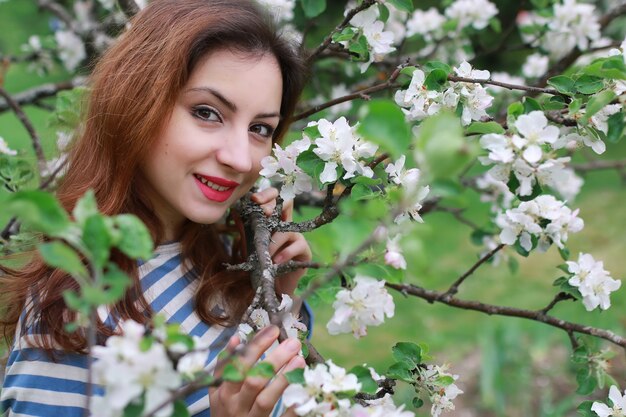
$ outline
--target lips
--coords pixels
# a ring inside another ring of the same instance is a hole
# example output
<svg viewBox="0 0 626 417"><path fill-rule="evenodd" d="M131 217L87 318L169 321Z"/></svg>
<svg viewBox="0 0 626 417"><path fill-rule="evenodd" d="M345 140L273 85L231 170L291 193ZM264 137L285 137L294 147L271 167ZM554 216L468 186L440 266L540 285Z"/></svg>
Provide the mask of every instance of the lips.
<svg viewBox="0 0 626 417"><path fill-rule="evenodd" d="M239 184L239 183L222 178L202 175L198 174L194 174L194 179L197 185L204 196L211 201L222 202L226 201L232 194Z"/></svg>

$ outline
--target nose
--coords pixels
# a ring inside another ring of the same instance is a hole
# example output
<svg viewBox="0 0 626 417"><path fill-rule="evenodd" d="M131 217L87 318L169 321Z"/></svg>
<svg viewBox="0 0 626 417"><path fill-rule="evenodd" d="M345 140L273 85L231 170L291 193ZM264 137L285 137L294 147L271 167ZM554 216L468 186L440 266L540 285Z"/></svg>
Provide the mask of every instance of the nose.
<svg viewBox="0 0 626 417"><path fill-rule="evenodd" d="M245 128L233 127L228 134L223 140L216 156L218 162L231 168L237 172L244 173L250 172L252 168L252 158L250 150L249 134L247 126Z"/></svg>

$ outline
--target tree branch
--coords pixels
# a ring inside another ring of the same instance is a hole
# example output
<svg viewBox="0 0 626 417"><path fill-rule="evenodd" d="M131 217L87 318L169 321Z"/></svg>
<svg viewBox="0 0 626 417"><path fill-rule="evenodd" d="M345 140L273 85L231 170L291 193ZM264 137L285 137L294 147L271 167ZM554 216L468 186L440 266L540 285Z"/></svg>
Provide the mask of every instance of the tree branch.
<svg viewBox="0 0 626 417"><path fill-rule="evenodd" d="M37 158L39 175L41 176L46 166L46 160L41 143L41 139L35 130L32 124L17 102L8 94L4 88L0 87L0 94L11 108L28 132L31 138L31 143Z"/></svg>
<svg viewBox="0 0 626 417"><path fill-rule="evenodd" d="M591 335L608 341L621 347L626 349L626 339L608 330L596 328L566 321L549 315L544 314L542 310L535 311L503 306L492 305L474 301L463 300L452 296L444 297L444 293L426 289L412 284L398 284L386 283L387 287L392 288L406 295L411 295L425 300L431 303L439 302L452 307L482 312L489 315L496 315L523 318L543 323L553 327L559 328L568 332L573 332Z"/></svg>
<svg viewBox="0 0 626 417"><path fill-rule="evenodd" d="M294 116L292 120L295 121L306 118L320 111L338 104L356 99L370 100L369 94L374 93L392 88L399 87L394 82L398 77L402 68L407 65L405 64L396 68L387 81L355 92L338 98L333 99L325 103L313 107L305 111Z"/></svg>
<svg viewBox="0 0 626 417"><path fill-rule="evenodd" d="M71 80L55 83L44 84L34 88L16 94L12 97L15 103L19 105L33 104L42 99L54 96L61 91L72 89L76 87L84 85L86 81L86 77L77 77ZM0 113L11 109L11 107L5 99L0 102Z"/></svg>
<svg viewBox="0 0 626 417"><path fill-rule="evenodd" d="M365 0L362 4L348 11L343 20L323 41L309 56L307 59L307 62L310 66L316 58L331 44L333 35L342 31L349 23L352 18L358 13L368 8L376 3L376 0Z"/></svg>
<svg viewBox="0 0 626 417"><path fill-rule="evenodd" d="M542 93L561 96L565 97L569 99L569 97L561 93L554 89L536 87L532 86L527 86L507 83L491 80L479 79L475 79L463 77L460 77L452 75L448 75L448 80L455 82L462 82L484 84L497 86L513 90L518 90L525 91L531 93Z"/></svg>
<svg viewBox="0 0 626 417"><path fill-rule="evenodd" d="M484 263L494 256L495 254L506 246L505 244L500 244L495 248L487 253L482 257L453 283L446 292L442 294L442 297L446 298L451 296L457 293L460 285Z"/></svg>

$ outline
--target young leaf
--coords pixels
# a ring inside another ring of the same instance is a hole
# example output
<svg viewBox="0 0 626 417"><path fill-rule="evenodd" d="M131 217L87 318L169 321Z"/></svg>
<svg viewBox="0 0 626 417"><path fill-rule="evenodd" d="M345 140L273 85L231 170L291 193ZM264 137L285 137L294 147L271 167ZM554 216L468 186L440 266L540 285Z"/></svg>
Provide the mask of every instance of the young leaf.
<svg viewBox="0 0 626 417"><path fill-rule="evenodd" d="M146 226L136 216L129 214L115 216L114 223L120 232L120 239L116 246L125 254L134 259L149 259L152 257L153 243L150 233Z"/></svg>
<svg viewBox="0 0 626 417"><path fill-rule="evenodd" d="M398 342L392 349L392 353L394 358L399 362L403 362L412 367L411 369L416 368L420 364L422 360L421 355L421 348L417 345L413 343L407 342Z"/></svg>
<svg viewBox="0 0 626 417"><path fill-rule="evenodd" d="M362 118L357 131L367 140L377 144L386 151L388 151L396 159L407 152L412 138L412 134L408 124L406 123L404 114L396 104L389 100L372 100L367 107L368 111L366 117Z"/></svg>
<svg viewBox="0 0 626 417"><path fill-rule="evenodd" d="M305 384L304 373L304 369L300 368L298 368L291 371L284 373L285 376L287 380L290 384Z"/></svg>
<svg viewBox="0 0 626 417"><path fill-rule="evenodd" d="M90 253L90 259L93 263L95 267L99 269L103 267L109 258L111 244L111 240L106 223L103 216L98 214L87 218L83 227L83 241Z"/></svg>
<svg viewBox="0 0 626 417"><path fill-rule="evenodd" d="M605 90L591 97L587 104L585 113L581 119L581 123L586 124L591 117L612 101L615 97L615 93L610 90Z"/></svg>
<svg viewBox="0 0 626 417"><path fill-rule="evenodd" d="M78 224L82 226L88 217L92 216L98 213L97 203L95 199L94 191L90 189L78 200L72 212L73 217Z"/></svg>
<svg viewBox="0 0 626 417"><path fill-rule="evenodd" d="M67 232L71 224L68 216L66 212L52 194L41 191L21 191L12 195L7 201L5 210L9 214L15 216L35 230L54 237L60 237Z"/></svg>
<svg viewBox="0 0 626 417"><path fill-rule="evenodd" d="M608 126L607 140L612 143L618 143L622 137L626 123L625 116L624 112L619 112L614 114L609 117L607 122Z"/></svg>
<svg viewBox="0 0 626 417"><path fill-rule="evenodd" d="M243 380L244 376L242 372L232 363L229 363L225 365L222 375L223 380L231 382L239 382Z"/></svg>
<svg viewBox="0 0 626 417"><path fill-rule="evenodd" d="M268 362L259 362L253 367L248 371L247 376L253 376L267 378L271 378L274 376L275 372L273 365Z"/></svg>
<svg viewBox="0 0 626 417"><path fill-rule="evenodd" d="M396 362L390 366L386 373L387 377L395 379L399 379L405 382L410 383L414 381L414 380L409 369L407 369L407 364L403 362Z"/></svg>
<svg viewBox="0 0 626 417"><path fill-rule="evenodd" d="M597 93L604 88L604 82L602 78L583 74L578 78L574 84L574 89L579 93L588 95Z"/></svg>
<svg viewBox="0 0 626 417"><path fill-rule="evenodd" d="M489 133L504 134L505 130L499 123L491 121L493 122L474 122L469 125L466 129L465 133L468 134L491 134Z"/></svg>
<svg viewBox="0 0 626 417"><path fill-rule="evenodd" d="M375 394L379 387L375 380L372 378L370 370L367 367L358 365L349 370L348 373L354 374L358 380L361 385L361 391L368 394Z"/></svg>
<svg viewBox="0 0 626 417"><path fill-rule="evenodd" d="M179 399L175 401L173 405L174 409L173 413L170 417L190 417L190 413L185 402L184 401Z"/></svg>
<svg viewBox="0 0 626 417"><path fill-rule="evenodd" d="M53 241L55 242L43 243L38 246L39 252L46 263L54 268L59 268L74 277L79 277L84 278L88 277L88 273L79 256L74 250L64 243L57 241Z"/></svg>
<svg viewBox="0 0 626 417"><path fill-rule="evenodd" d="M559 75L548 79L547 83L561 93L566 94L571 94L574 92L575 88L574 89L575 82L572 78L563 75Z"/></svg>
<svg viewBox="0 0 626 417"><path fill-rule="evenodd" d="M414 12L414 8L412 0L387 0L388 3L394 6L398 9L405 12L410 13Z"/></svg>

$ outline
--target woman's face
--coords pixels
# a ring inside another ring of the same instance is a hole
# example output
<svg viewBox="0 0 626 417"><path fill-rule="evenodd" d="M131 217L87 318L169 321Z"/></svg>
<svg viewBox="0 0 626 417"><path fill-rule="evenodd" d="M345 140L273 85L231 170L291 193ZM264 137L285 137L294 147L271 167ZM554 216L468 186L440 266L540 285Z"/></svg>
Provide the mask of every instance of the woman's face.
<svg viewBox="0 0 626 417"><path fill-rule="evenodd" d="M164 125L155 144L142 163L141 168L149 186L148 195L159 219L164 223L167 240L175 239L177 231L185 219L204 224L214 223L220 219L228 208L251 188L259 175L261 159L270 153L272 145L272 134L279 122L282 91L282 77L276 58L270 54L259 55L234 52L224 49L210 53L199 62L181 91L170 118Z"/></svg>

